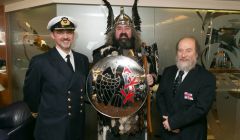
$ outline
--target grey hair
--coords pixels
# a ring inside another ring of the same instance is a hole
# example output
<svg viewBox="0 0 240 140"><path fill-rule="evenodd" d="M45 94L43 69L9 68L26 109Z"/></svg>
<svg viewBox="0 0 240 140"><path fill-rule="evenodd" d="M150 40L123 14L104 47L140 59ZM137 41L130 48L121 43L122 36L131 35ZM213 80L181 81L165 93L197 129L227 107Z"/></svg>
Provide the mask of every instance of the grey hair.
<svg viewBox="0 0 240 140"><path fill-rule="evenodd" d="M176 50L177 52L179 44L183 39L188 39L186 38L194 40L195 44L195 50L197 53L199 58L201 52L200 49L200 45L197 39L193 36L186 36L181 38L180 38L178 42L177 41Z"/></svg>

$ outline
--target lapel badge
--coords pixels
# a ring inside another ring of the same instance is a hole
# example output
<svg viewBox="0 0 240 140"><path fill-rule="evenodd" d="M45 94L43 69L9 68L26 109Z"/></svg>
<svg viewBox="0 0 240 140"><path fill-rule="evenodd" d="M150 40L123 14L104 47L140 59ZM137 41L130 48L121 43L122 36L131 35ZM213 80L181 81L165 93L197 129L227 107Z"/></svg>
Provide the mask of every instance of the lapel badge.
<svg viewBox="0 0 240 140"><path fill-rule="evenodd" d="M192 93L186 92L184 92L184 99L189 100L193 100L193 96Z"/></svg>

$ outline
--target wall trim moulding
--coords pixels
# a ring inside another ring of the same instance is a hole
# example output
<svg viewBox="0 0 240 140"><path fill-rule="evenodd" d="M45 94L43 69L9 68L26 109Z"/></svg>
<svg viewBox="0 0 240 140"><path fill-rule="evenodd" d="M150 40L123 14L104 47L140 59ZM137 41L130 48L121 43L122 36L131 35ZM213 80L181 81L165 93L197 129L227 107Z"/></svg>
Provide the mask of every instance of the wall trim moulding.
<svg viewBox="0 0 240 140"><path fill-rule="evenodd" d="M230 10L240 10L240 1L236 0L186 0L139 0L139 6L153 7L157 7L178 8L185 8L204 9L209 9ZM40 6L48 4L52 4L57 3L62 4L60 3L67 4L85 4L98 5L103 4L102 0L20 0L20 1L9 3L5 5L5 12L9 12L33 7ZM117 5L132 6L134 0L107 0L113 5Z"/></svg>

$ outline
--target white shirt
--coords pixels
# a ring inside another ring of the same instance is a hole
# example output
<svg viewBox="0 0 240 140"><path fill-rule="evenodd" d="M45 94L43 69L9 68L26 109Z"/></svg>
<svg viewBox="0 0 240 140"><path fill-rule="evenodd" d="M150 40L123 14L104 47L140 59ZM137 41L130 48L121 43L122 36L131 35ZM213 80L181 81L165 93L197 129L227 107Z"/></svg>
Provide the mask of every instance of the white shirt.
<svg viewBox="0 0 240 140"><path fill-rule="evenodd" d="M184 80L187 75L189 71L184 71L184 73L182 77L182 82ZM178 70L176 74L175 78L175 80L178 75L180 70Z"/></svg>
<svg viewBox="0 0 240 140"><path fill-rule="evenodd" d="M75 64L73 54L71 50L70 50L69 54L66 54L65 52L60 49L56 47L57 50L62 57L65 61L66 62L67 62L67 58L65 57L68 55L70 55L70 61L73 67L74 72L75 70Z"/></svg>

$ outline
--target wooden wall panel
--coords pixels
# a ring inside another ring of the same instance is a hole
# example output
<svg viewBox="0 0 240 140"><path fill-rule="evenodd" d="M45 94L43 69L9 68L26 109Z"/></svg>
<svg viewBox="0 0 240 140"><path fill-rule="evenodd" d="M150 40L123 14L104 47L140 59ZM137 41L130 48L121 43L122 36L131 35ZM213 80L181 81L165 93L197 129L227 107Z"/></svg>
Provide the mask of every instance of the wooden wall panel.
<svg viewBox="0 0 240 140"><path fill-rule="evenodd" d="M3 72L1 68L0 69L0 84L6 89L2 91L0 91L0 107L2 107L8 105L12 102L12 97L9 91L9 80L8 71ZM4 11L4 6L2 5L0 5L0 30L1 32L5 32L6 35L6 17ZM1 45L0 48L0 59L3 59L7 61L7 46L5 45Z"/></svg>

